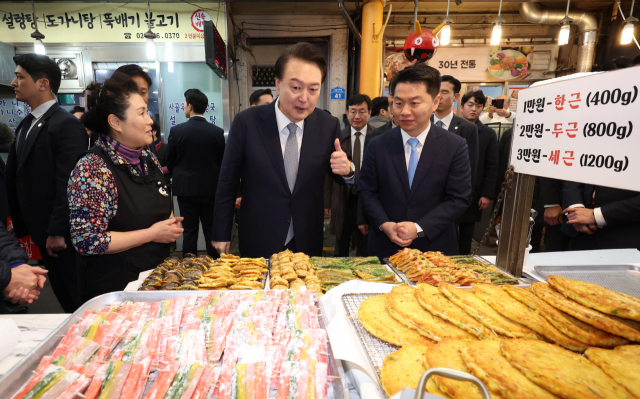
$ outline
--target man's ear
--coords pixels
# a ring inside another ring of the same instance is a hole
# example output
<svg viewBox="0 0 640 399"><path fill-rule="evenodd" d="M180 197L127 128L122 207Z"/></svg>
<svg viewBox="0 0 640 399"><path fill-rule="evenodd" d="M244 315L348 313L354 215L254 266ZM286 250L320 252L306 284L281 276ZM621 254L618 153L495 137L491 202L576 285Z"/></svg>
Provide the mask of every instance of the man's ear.
<svg viewBox="0 0 640 399"><path fill-rule="evenodd" d="M38 83L38 89L41 91L50 91L50 85L49 80L45 78L40 78L42 79L38 79L37 85Z"/></svg>
<svg viewBox="0 0 640 399"><path fill-rule="evenodd" d="M455 102L459 101L460 97L461 97L460 93L458 93L454 95L454 100Z"/></svg>

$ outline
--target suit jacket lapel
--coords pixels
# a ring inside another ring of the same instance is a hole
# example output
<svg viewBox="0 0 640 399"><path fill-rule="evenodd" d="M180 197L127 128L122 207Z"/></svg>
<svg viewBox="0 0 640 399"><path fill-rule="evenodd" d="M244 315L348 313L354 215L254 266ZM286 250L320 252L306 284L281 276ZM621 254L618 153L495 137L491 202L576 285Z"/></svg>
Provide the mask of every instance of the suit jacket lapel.
<svg viewBox="0 0 640 399"><path fill-rule="evenodd" d="M400 127L394 128L394 133L389 136L387 146L389 155L398 175L406 196L409 197L410 190L409 187L407 166L404 148L404 145L401 132Z"/></svg>
<svg viewBox="0 0 640 399"><path fill-rule="evenodd" d="M258 131L275 170L286 190L289 191L289 189L284 166L284 162L275 111L275 101L270 106L266 107L259 117L266 123L258 123L257 125Z"/></svg>
<svg viewBox="0 0 640 399"><path fill-rule="evenodd" d="M316 111L315 111L305 119L303 137L299 159L298 172L294 189L292 194L295 195L301 185L306 177L309 169L309 165L313 157L313 154L316 149L322 150L321 148L319 127L316 122Z"/></svg>
<svg viewBox="0 0 640 399"><path fill-rule="evenodd" d="M25 162L31 149L33 146L39 134L47 119L61 107L56 103L50 107L47 111L33 126L33 128L29 131L25 141L24 148L21 155L18 166L18 171Z"/></svg>
<svg viewBox="0 0 640 399"><path fill-rule="evenodd" d="M455 135L460 135L458 130L458 126L461 122L461 118L457 117L459 116L454 115L452 119L451 123L447 130L452 133L457 134Z"/></svg>
<svg viewBox="0 0 640 399"><path fill-rule="evenodd" d="M420 157L409 196L409 200L413 196L420 184L427 174L430 167L437 156L442 145L442 141L440 139L442 133L441 133L432 125L426 138Z"/></svg>

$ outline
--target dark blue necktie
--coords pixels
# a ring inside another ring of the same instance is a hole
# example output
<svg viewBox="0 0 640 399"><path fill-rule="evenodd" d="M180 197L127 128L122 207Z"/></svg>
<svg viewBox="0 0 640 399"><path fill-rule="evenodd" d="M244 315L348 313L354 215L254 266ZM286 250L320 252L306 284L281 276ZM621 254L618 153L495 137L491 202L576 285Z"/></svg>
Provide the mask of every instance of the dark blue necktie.
<svg viewBox="0 0 640 399"><path fill-rule="evenodd" d="M21 159L22 153L26 139L27 134L29 131L32 123L35 118L31 112L23 121L19 136L17 141L16 150L17 156L19 161Z"/></svg>

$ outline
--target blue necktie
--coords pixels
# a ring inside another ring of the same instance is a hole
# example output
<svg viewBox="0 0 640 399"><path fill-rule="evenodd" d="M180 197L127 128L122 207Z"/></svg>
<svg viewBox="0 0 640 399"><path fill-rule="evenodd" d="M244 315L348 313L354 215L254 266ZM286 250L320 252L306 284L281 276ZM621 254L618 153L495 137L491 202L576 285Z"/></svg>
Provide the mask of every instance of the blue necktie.
<svg viewBox="0 0 640 399"><path fill-rule="evenodd" d="M436 122L436 126L442 128L443 126L443 122L440 120L439 120Z"/></svg>
<svg viewBox="0 0 640 399"><path fill-rule="evenodd" d="M287 126L289 133L285 147L284 160L285 172L290 190L293 193L297 177L298 169L298 145L296 133L297 133L297 124L291 123ZM289 222L289 226L287 236L285 240L285 246L292 240L294 236L292 217Z"/></svg>
<svg viewBox="0 0 640 399"><path fill-rule="evenodd" d="M409 138L408 143L411 147L411 151L408 168L409 186L411 188L417 167L419 159L419 154L417 150L417 145L418 147L419 142L417 138Z"/></svg>

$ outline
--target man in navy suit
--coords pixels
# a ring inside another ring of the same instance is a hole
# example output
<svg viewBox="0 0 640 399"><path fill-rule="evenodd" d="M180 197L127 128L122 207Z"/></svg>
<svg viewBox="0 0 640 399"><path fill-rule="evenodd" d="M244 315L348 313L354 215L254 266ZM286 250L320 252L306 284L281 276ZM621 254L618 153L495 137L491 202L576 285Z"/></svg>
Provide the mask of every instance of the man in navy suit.
<svg viewBox="0 0 640 399"><path fill-rule="evenodd" d="M323 243L323 192L326 173L330 172L342 184L352 185L355 180L355 167L340 147L341 131L338 119L315 107L327 69L326 61L310 43L298 43L283 53L276 62L275 69L278 100L271 104L249 108L236 116L230 129L217 188L214 216L213 245L219 253L228 253L236 198L241 178L242 182L242 216L238 225L240 253L247 257L268 257L286 248L315 256L321 256Z"/></svg>
<svg viewBox="0 0 640 399"><path fill-rule="evenodd" d="M458 245L454 222L469 207L472 190L471 168L467 145L464 139L430 123L431 116L438 106L441 77L437 70L423 63L407 68L395 75L390 84L390 93L393 98L393 115L399 126L371 140L365 154L358 184L359 194L370 222L370 231L368 245L369 254L384 258L391 256L404 247L416 248L422 251L440 251L448 255L458 254Z"/></svg>

